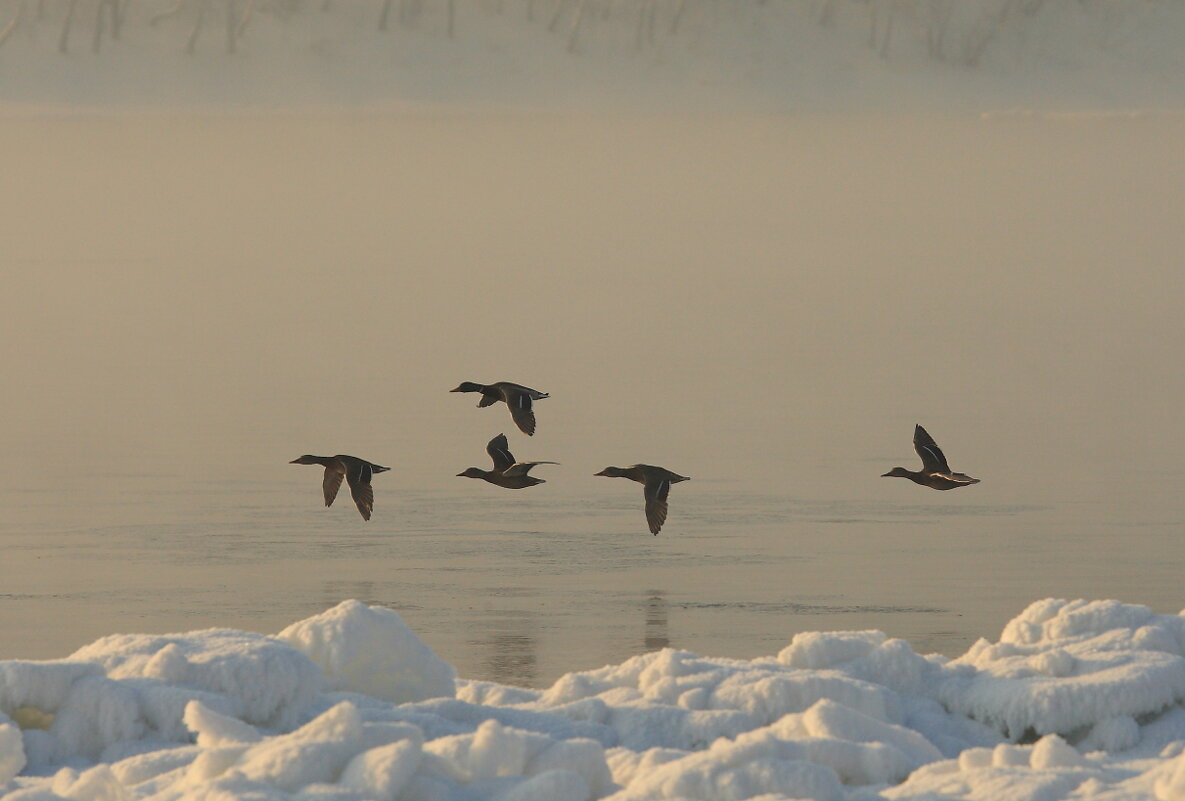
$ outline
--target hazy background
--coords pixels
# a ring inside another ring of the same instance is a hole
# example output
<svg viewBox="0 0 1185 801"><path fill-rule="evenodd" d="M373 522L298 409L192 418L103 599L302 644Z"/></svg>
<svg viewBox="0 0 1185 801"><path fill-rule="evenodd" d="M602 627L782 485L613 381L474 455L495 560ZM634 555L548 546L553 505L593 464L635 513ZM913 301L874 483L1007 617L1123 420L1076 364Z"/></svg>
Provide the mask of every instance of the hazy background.
<svg viewBox="0 0 1185 801"><path fill-rule="evenodd" d="M775 653L799 630L873 627L954 656L1040 597L1114 597L1171 612L1182 608L1182 422L1184 117L1160 107L1069 114L824 111L790 114L764 106L664 109L469 104L275 108L139 104L134 94L83 107L63 103L71 77L63 72L2 107L2 407L0 434L8 454L0 532L0 658L56 658L105 633L228 626L270 632L349 597L393 607L461 676L533 684L665 644L722 657ZM285 464L302 453L353 453L393 468L375 478L375 518L364 524L345 496L330 510L320 504L320 470ZM893 465L917 466L910 443L914 423L926 425L958 469L984 482L949 494L879 477ZM606 464L657 463L694 478L672 489L670 519L659 538L646 533L639 485L591 476ZM553 394L537 404L538 435L517 433L505 408L475 409L476 396L447 394L459 381L517 380ZM535 470L548 484L516 493L454 476L468 465L488 466L484 443L502 431L519 458L562 461ZM33 36L2 59L62 57ZM475 46L416 29L390 35L468 51ZM655 90L643 57L637 91Z"/></svg>

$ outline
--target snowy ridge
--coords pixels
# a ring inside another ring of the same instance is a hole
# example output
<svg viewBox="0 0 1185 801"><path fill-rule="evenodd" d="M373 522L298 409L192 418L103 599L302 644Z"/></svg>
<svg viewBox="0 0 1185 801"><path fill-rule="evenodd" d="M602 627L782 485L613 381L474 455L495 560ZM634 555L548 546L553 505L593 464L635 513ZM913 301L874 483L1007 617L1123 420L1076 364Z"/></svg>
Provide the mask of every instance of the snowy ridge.
<svg viewBox="0 0 1185 801"><path fill-rule="evenodd" d="M701 657L672 648L635 657L619 665L568 674L544 691L460 680L391 611L349 601L271 637L221 629L167 636L119 635L103 638L62 661L0 663L0 790L12 799L259 798L551 801L675 799L931 799L1185 798L1185 618L1111 601L1044 600L1033 604L1007 625L999 643L978 642L960 660L918 655L904 642L873 632L801 633L776 656L744 661Z"/></svg>

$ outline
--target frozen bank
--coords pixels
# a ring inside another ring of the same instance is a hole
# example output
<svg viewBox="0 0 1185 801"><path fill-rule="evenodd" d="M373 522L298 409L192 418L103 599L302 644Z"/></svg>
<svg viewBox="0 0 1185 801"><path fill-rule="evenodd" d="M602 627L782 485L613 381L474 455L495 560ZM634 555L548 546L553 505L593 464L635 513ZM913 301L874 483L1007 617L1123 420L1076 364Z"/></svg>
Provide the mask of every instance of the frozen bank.
<svg viewBox="0 0 1185 801"><path fill-rule="evenodd" d="M979 641L960 659L918 655L908 644L874 631L800 633L778 654L749 661L705 657L669 649L637 656L619 665L567 674L543 691L461 680L392 611L349 601L270 637L223 629L172 635L111 635L55 662L0 662L0 788L12 799L285 798L565 801L599 798L630 799L1090 799L1185 799L1185 618L1111 601L1036 601L1008 624L997 642Z"/></svg>

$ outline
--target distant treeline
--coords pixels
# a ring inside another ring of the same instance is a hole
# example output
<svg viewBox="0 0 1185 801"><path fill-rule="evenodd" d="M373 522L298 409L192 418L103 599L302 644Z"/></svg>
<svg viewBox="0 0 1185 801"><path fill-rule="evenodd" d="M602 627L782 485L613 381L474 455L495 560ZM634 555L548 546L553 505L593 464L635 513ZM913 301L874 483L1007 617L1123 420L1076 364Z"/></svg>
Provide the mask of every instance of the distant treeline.
<svg viewBox="0 0 1185 801"><path fill-rule="evenodd" d="M329 18L383 32L396 28L419 29L454 39L462 30L477 31L491 15L533 26L563 38L567 50L575 52L600 33L610 31L617 41L627 38L638 51L653 47L662 40L676 38L690 25L702 32L725 22L747 22L756 28L768 23L815 26L851 37L858 35L870 50L886 60L905 53L954 64L976 67L991 44L1004 32L1020 30L1043 14L1063 14L1087 21L1102 46L1137 8L1182 4L1179 0L460 0L111 0L0 0L0 47L25 30L41 47L52 41L62 54L87 45L96 54L134 34L176 37L178 49L194 54L204 37L219 40L226 53L235 54L256 21L265 16L285 23L300 16ZM777 36L777 29L763 31L766 36Z"/></svg>

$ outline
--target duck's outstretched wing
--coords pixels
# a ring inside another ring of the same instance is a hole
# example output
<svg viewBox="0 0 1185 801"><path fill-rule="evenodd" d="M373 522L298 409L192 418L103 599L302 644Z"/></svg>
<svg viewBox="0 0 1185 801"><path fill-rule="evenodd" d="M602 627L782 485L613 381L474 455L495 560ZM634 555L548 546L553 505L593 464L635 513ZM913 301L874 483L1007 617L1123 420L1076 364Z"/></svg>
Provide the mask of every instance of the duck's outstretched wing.
<svg viewBox="0 0 1185 801"><path fill-rule="evenodd" d="M515 464L515 460L508 448L507 438L504 434L500 434L488 442L486 450L493 462L495 472L501 472L506 470Z"/></svg>
<svg viewBox="0 0 1185 801"><path fill-rule="evenodd" d="M503 471L503 475L507 477L523 476L528 474L533 467L540 464L559 464L559 462L542 460L540 461L524 462L514 463Z"/></svg>
<svg viewBox="0 0 1185 801"><path fill-rule="evenodd" d="M349 465L346 472L346 479L350 487L352 496L359 511L364 520L369 520L372 514L374 498L371 483L373 472L370 464L362 460L356 462Z"/></svg>
<svg viewBox="0 0 1185 801"><path fill-rule="evenodd" d="M549 394L540 391L530 387L511 382L502 381L494 385L505 394L511 392L526 392L532 399L537 400L549 397Z"/></svg>
<svg viewBox="0 0 1185 801"><path fill-rule="evenodd" d="M327 507L331 506L337 495L344 477L344 471L337 467L326 467L323 480L323 489L325 505Z"/></svg>
<svg viewBox="0 0 1185 801"><path fill-rule="evenodd" d="M933 439L921 425L915 425L914 444L915 450L923 462L923 473L939 473L950 474L951 472L945 456Z"/></svg>
<svg viewBox="0 0 1185 801"><path fill-rule="evenodd" d="M514 421L518 428L529 436L534 434L536 427L536 422L534 414L532 397L528 392L517 389L504 389L504 399L510 410Z"/></svg>
<svg viewBox="0 0 1185 801"><path fill-rule="evenodd" d="M962 473L946 472L940 476L958 486L968 485L980 482L980 479L974 478Z"/></svg>
<svg viewBox="0 0 1185 801"><path fill-rule="evenodd" d="M660 478L652 481L648 481L644 484L645 512L650 531L655 535L658 534L668 515L668 506L667 499L670 488L670 479Z"/></svg>

